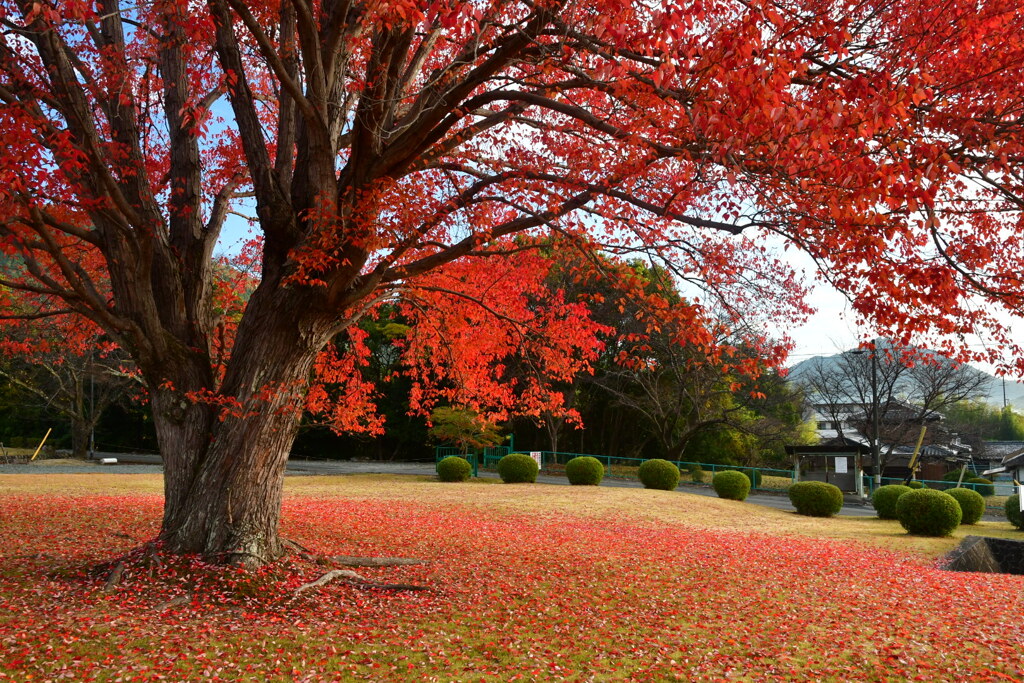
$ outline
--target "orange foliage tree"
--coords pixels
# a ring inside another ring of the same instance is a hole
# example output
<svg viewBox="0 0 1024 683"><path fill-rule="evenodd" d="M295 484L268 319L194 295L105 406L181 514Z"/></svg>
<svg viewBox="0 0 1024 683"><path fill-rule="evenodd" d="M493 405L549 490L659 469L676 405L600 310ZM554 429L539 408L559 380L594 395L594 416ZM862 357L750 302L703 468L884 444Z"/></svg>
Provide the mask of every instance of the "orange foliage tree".
<svg viewBox="0 0 1024 683"><path fill-rule="evenodd" d="M988 330L1007 343L994 311L971 303L977 294L1014 312L1020 307L1021 254L1016 250L1020 203L1022 15L1015 1L860 0L508 1L211 0L191 5L165 0L1 0L0 16L0 248L26 264L20 275L3 277L4 291L27 290L94 322L131 354L148 386L165 466L165 507L161 539L172 552L199 552L217 561L259 566L282 552L277 531L284 467L312 371L326 343L383 302L408 291L439 325L453 301L480 300L493 262L520 263L523 283L541 278L514 238L557 232L571 242L619 253L640 250L671 265L677 275L727 294L768 256L755 240L775 232L811 254L862 314L905 335ZM217 342L212 251L229 210L242 197L254 203L261 233L260 278L236 324L228 355ZM582 363L589 343L568 307L551 322ZM466 340L466 384L478 380L472 345L493 343L461 329L447 336ZM507 298L486 308L516 323L517 302ZM694 339L704 344L703 309L695 302L690 315ZM539 410L553 398L537 395Z"/></svg>

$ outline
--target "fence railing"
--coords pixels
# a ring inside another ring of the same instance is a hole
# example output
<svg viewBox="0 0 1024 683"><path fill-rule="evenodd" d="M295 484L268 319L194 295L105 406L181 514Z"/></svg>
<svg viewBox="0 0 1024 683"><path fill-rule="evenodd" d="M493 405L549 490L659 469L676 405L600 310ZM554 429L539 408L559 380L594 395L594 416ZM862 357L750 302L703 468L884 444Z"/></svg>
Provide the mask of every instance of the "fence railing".
<svg viewBox="0 0 1024 683"><path fill-rule="evenodd" d="M785 487L764 477L784 478L790 482L794 481L794 470L718 464L676 460L672 461L681 471L683 483L708 484L717 471L736 470L745 473L752 482L752 490L779 490ZM541 462L541 472L548 474L558 474L562 472L565 464L575 457L587 456L596 458L605 465L605 477L625 479L637 479L639 466L647 459L570 452L539 451ZM480 464L485 469L493 469L503 455L485 453ZM695 481L690 473L693 467L699 467L702 474L700 481ZM532 454L538 451L524 451Z"/></svg>
<svg viewBox="0 0 1024 683"><path fill-rule="evenodd" d="M675 460L671 462L681 469L682 483L709 484L716 471L735 470L745 473L752 482L751 490L781 491L789 486L778 479L785 479L791 483L798 480L796 470L745 466ZM604 464L606 478L637 479L639 466L647 459L569 452L540 451L541 472L547 474L561 474L567 462L576 457L587 456L595 458ZM494 469L500 459L513 451L508 445L484 449L482 454L471 453L466 454L453 447L437 447L436 452L436 461L453 454L465 457L473 466L473 475L478 476L479 467L490 470ZM959 486L984 493L987 487L994 486L996 495L1010 495L1016 491L1011 483L977 484L964 481ZM955 487L956 483L944 480L916 480L926 487L941 490ZM862 474L865 494L870 496L877 487L873 476ZM884 477L881 484L904 484L904 478ZM701 481L695 481L690 473L697 466L702 472ZM533 454L539 451L517 451Z"/></svg>
<svg viewBox="0 0 1024 683"><path fill-rule="evenodd" d="M965 488L985 493L987 489L994 491L994 495L1005 496L1011 495L1016 492L1012 483L1004 482L995 482L988 484L971 483L967 481L959 483L959 488ZM953 488L957 486L957 481L941 480L914 480L928 488L942 490ZM870 496L877 487L874 476L863 474L865 492ZM881 485L905 484L905 478L898 477L882 477Z"/></svg>

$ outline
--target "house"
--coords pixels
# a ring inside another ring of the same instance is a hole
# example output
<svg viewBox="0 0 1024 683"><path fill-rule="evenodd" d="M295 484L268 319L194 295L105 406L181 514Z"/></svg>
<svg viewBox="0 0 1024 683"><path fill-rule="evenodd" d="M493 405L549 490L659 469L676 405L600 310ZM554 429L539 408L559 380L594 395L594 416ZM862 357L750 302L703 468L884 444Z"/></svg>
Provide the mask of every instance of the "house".
<svg viewBox="0 0 1024 683"><path fill-rule="evenodd" d="M983 472L983 476L992 476L993 478L1008 479L1016 483L1024 482L1024 443L1018 442L1008 442L1018 444L1018 448L1011 450L1007 449L999 465L987 470Z"/></svg>
<svg viewBox="0 0 1024 683"><path fill-rule="evenodd" d="M980 448L976 449L975 460L978 466L978 471L989 472L1003 466L1004 462L1019 454L1024 453L1024 441L986 441L981 444ZM1008 474L1003 478L1010 478ZM1000 474L1004 470L999 470Z"/></svg>
<svg viewBox="0 0 1024 683"><path fill-rule="evenodd" d="M786 448L802 478L834 483L843 490L863 495L862 483L852 473L858 471L868 475L875 475L875 464L869 435L874 427L870 404L852 403L840 404L816 404L811 407L820 442L816 446ZM967 464L972 467L972 447L943 427L943 416L935 411L923 411L912 404L894 400L880 408L878 421L879 451L885 464L883 476L889 478L906 478L911 475L910 464L920 438L920 457L914 476L919 479L939 479L947 472Z"/></svg>

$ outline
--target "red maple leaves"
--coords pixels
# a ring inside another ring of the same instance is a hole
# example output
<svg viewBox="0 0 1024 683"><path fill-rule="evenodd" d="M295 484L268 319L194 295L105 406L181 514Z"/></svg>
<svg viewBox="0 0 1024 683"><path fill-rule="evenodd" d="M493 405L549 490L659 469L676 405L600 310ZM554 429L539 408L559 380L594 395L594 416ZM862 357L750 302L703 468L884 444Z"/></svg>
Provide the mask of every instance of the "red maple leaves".
<svg viewBox="0 0 1024 683"><path fill-rule="evenodd" d="M81 584L80 568L132 543L120 537L145 538L157 531L161 499L147 496L6 496L0 498L8 548L0 562L5 581L0 592L0 670L16 678L70 676L78 680L179 678L235 680L249 676L320 680L348 677L465 680L533 678L656 680L742 677L787 680L971 679L1012 680L1019 672L1021 577L943 572L916 558L848 543L758 533L714 532L663 522L579 517L566 510L531 516L447 504L298 497L285 501L283 532L318 552L408 556L427 559L428 565L360 571L383 580L431 584L432 592L387 594L335 583L295 599L293 589L324 571L298 561L253 573L215 567L193 558L169 558L129 575L118 589L104 594L102 577Z"/></svg>

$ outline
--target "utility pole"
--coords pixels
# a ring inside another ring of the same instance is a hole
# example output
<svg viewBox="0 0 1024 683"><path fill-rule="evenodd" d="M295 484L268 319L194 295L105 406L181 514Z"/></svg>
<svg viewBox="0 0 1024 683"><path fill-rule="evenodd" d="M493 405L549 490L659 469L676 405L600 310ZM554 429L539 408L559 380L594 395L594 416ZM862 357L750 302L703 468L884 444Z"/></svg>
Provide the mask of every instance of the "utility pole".
<svg viewBox="0 0 1024 683"><path fill-rule="evenodd" d="M877 339L875 349L870 352L871 370L871 390L872 434L871 445L875 484L876 488L881 486L882 474L880 460L879 435L880 435L877 380ZM857 349L850 352L856 355L867 353L866 349Z"/></svg>

